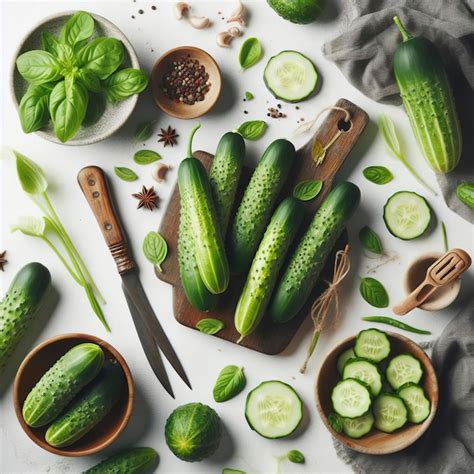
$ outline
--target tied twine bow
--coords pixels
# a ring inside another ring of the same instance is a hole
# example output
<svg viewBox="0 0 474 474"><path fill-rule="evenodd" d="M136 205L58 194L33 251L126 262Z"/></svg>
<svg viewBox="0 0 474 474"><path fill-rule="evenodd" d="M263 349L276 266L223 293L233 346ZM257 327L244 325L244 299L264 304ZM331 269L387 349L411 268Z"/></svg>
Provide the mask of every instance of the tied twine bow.
<svg viewBox="0 0 474 474"><path fill-rule="evenodd" d="M339 296L338 292L340 284L349 272L350 268L350 262L349 253L350 247L347 243L345 248L336 252L334 267L332 282L326 282L328 285L327 289L315 300L311 308L311 317L313 321L314 327L312 339L303 365L300 370L300 373L304 373L311 357L315 349L321 332L332 307L333 309L334 319L338 320L339 312Z"/></svg>

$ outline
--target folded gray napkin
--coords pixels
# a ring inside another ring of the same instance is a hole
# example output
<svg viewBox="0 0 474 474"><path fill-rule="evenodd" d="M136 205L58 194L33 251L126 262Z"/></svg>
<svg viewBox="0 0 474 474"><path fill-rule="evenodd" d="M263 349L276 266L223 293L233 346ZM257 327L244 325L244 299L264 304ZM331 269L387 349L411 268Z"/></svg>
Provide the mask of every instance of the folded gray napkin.
<svg viewBox="0 0 474 474"><path fill-rule="evenodd" d="M394 51L401 41L401 37L393 22L393 16L398 15L410 33L427 37L439 48L448 71L453 88L463 133L463 152L460 166L447 175L437 175L437 179L448 207L470 222L474 222L474 212L458 200L455 194L456 186L462 181L474 181L474 135L472 131L472 115L474 107L474 0L335 0L339 5L340 14L338 18L342 31L340 35L323 46L323 54L338 66L349 81L362 92L376 101L393 104L401 104L398 88L393 75L392 62Z"/></svg>
<svg viewBox="0 0 474 474"><path fill-rule="evenodd" d="M445 329L433 347L432 360L438 377L439 389L439 404L437 413L431 426L423 436L410 447L397 453L383 456L371 456L355 452L335 441L336 449L340 457L358 473L377 474L421 473L426 474L471 474L474 470L474 299L470 300L462 310Z"/></svg>

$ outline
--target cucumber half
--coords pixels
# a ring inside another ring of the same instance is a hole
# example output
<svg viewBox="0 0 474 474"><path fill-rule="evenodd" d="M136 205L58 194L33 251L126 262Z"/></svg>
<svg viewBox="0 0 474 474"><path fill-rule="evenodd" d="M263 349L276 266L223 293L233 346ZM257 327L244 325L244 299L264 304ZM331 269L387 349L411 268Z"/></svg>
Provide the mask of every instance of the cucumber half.
<svg viewBox="0 0 474 474"><path fill-rule="evenodd" d="M397 393L404 402L408 411L408 420L413 423L417 424L422 422L427 419L431 411L431 403L425 394L423 388L413 383L408 383L399 388Z"/></svg>
<svg viewBox="0 0 474 474"><path fill-rule="evenodd" d="M287 50L281 52L269 60L264 71L264 80L267 87L276 98L289 102L298 102L306 99L315 91L318 80L318 74L314 65L306 56L296 51Z"/></svg>
<svg viewBox="0 0 474 474"><path fill-rule="evenodd" d="M423 374L423 370L421 364L418 359L408 354L402 354L393 358L388 365L386 372L387 379L393 389L396 390L410 382L416 384L420 382Z"/></svg>
<svg viewBox="0 0 474 474"><path fill-rule="evenodd" d="M360 331L356 339L356 342L354 347L354 351L357 357L364 358L374 362L379 362L386 358L390 353L391 348L389 340L385 333L376 329L371 328L371 329Z"/></svg>
<svg viewBox="0 0 474 474"><path fill-rule="evenodd" d="M376 365L364 359L352 359L345 364L343 372L343 379L351 378L359 380L365 383L369 388L372 395L375 396L379 395L382 389L382 377Z"/></svg>
<svg viewBox="0 0 474 474"><path fill-rule="evenodd" d="M343 432L348 436L352 438L357 439L362 437L370 432L373 426L375 420L370 410L368 413L360 417L353 419L343 418L342 425L343 423Z"/></svg>
<svg viewBox="0 0 474 474"><path fill-rule="evenodd" d="M345 418L357 418L365 414L369 411L371 404L371 398L369 390L365 384L355 379L346 379L337 383L332 392L331 397L334 411L339 415Z"/></svg>
<svg viewBox="0 0 474 474"><path fill-rule="evenodd" d="M282 438L289 436L298 428L303 416L303 408L301 399L293 388L289 385L280 381L273 380L263 382L251 391L248 395L246 401L245 415L248 423L251 428L263 437L271 439Z"/></svg>
<svg viewBox="0 0 474 474"><path fill-rule="evenodd" d="M404 426L407 421L408 417L407 409L403 401L399 396L392 394L385 393L376 398L374 405L375 425L377 429L386 433L391 433Z"/></svg>
<svg viewBox="0 0 474 474"><path fill-rule="evenodd" d="M387 201L384 207L383 217L387 228L394 236L403 240L412 240L422 235L428 228L432 219L431 209L426 200L426 199L416 193L407 191L401 191L392 195Z"/></svg>

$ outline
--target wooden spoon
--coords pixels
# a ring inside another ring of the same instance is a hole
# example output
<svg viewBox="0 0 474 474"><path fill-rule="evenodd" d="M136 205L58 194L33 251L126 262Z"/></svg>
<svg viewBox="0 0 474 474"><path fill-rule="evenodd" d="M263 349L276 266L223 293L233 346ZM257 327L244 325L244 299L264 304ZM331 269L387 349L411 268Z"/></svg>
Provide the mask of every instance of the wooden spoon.
<svg viewBox="0 0 474 474"><path fill-rule="evenodd" d="M440 287L448 284L460 277L471 265L471 258L464 250L455 248L449 251L433 263L427 270L424 281L403 301L392 309L396 315L402 316L406 314L423 303L430 295Z"/></svg>

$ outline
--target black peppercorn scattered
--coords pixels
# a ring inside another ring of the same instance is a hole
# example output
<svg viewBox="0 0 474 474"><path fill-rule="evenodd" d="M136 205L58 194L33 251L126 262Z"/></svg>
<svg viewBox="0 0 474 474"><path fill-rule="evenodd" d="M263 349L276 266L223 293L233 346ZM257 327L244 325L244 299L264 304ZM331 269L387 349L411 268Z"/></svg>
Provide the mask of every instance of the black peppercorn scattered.
<svg viewBox="0 0 474 474"><path fill-rule="evenodd" d="M158 8L154 5L152 6L151 7L152 10L156 10Z"/></svg>
<svg viewBox="0 0 474 474"><path fill-rule="evenodd" d="M248 111L246 110L242 111L245 113L243 114L248 114Z"/></svg>
<svg viewBox="0 0 474 474"><path fill-rule="evenodd" d="M144 10L141 9L139 10L138 11L139 14L144 14Z"/></svg>

